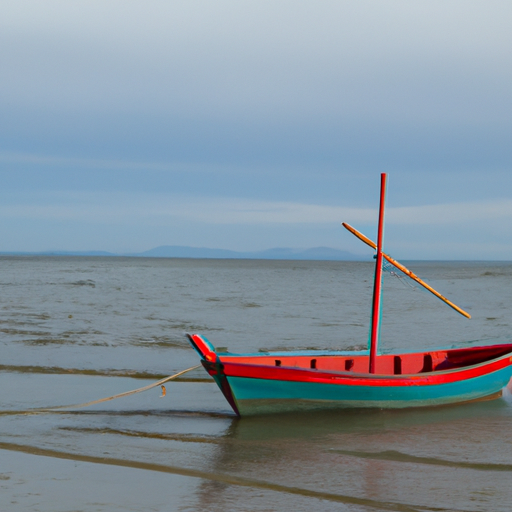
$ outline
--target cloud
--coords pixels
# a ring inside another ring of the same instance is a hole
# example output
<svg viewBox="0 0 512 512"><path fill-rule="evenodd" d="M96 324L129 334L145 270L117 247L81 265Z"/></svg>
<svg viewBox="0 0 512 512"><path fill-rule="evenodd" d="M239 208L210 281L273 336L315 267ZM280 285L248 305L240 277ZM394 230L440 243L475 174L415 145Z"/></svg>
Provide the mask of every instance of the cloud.
<svg viewBox="0 0 512 512"><path fill-rule="evenodd" d="M328 227L345 220L369 234L376 221L377 178L380 170L391 173L394 198L387 211L387 225L411 231L407 226L433 226L432 241L443 226L456 226L459 233L486 219L506 229L511 218L512 150L509 139L512 128L512 38L510 28L512 3L495 0L372 1L326 0L319 3L298 0L237 2L232 0L204 1L63 0L31 1L4 2L0 10L0 60L3 64L0 85L0 154L2 181L0 214L4 220L25 219L17 224L4 223L3 231L28 241L48 227L58 241L62 222L72 231L71 222L94 225L94 234L103 226L142 226L137 235L132 229L126 239L141 238L153 225L163 227L154 240L168 232L167 225L195 227L194 240L203 239L222 225L226 240L235 240L247 225L261 237L253 242L266 247L270 230L278 241L292 232L301 246L303 229L309 229L314 243L329 244Z"/></svg>
<svg viewBox="0 0 512 512"><path fill-rule="evenodd" d="M97 223L147 224L184 223L195 223L207 225L249 225L331 224L345 221L353 225L372 226L377 222L377 209L331 206L293 202L260 200L226 197L207 197L166 194L85 192L68 191L43 194L34 194L4 201L0 208L0 216L6 219L18 218L39 220L82 221ZM388 208L386 214L386 224L391 226L418 225L443 226L467 224L477 221L512 219L512 200L446 204Z"/></svg>
<svg viewBox="0 0 512 512"><path fill-rule="evenodd" d="M429 205L414 207L406 207L390 208L386 219L388 223L402 225L443 225L466 224L476 221L507 218L512 220L512 200L495 200L491 201L468 203L457 203L451 204Z"/></svg>
<svg viewBox="0 0 512 512"><path fill-rule="evenodd" d="M511 165L511 149L507 135L511 131L512 101L511 37L507 21L512 14L512 6L502 2L444 1L418 2L326 1L319 4L307 2L199 2L65 1L29 2L22 0L3 6L0 18L0 59L3 65L0 86L0 149L114 161L148 160L229 165L244 163L336 165L340 168L458 168Z"/></svg>
<svg viewBox="0 0 512 512"><path fill-rule="evenodd" d="M0 216L6 219L14 218L58 220L63 221L83 221L103 223L156 223L181 221L208 224L237 224L241 225L260 224L305 224L332 223L348 217L364 222L370 222L375 215L374 210L329 207L321 205L251 200L232 198L212 198L196 196L175 196L166 194L100 193L74 192L54 192L38 196L34 194L0 205Z"/></svg>
<svg viewBox="0 0 512 512"><path fill-rule="evenodd" d="M0 90L10 105L82 112L152 112L188 118L226 118L233 121L297 118L327 119L342 116L354 121L363 118L413 122L446 120L455 113L466 120L492 116L507 120L499 99L508 96L510 77L510 36L507 21L512 13L510 5L488 1L484 7L477 2L344 2L328 1L313 5L306 2L152 2L148 4L126 1L48 1L44 3L19 1L4 9L1 26L3 74Z"/></svg>
<svg viewBox="0 0 512 512"><path fill-rule="evenodd" d="M20 164L28 164L38 166L51 166L55 168L64 167L69 169L78 168L109 170L123 170L128 171L132 170L141 171L149 170L154 171L167 171L172 170L178 166L182 166L186 165L180 162L171 162L139 161L116 159L82 158L28 153L0 151L0 162ZM205 167L195 163L195 166L187 165L187 169L190 170L194 168L199 170Z"/></svg>

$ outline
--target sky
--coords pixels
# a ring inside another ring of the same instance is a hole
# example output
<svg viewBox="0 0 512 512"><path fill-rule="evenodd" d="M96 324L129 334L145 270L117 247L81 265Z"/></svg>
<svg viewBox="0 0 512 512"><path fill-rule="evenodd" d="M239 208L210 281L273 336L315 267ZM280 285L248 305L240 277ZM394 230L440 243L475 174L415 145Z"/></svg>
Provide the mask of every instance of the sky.
<svg viewBox="0 0 512 512"><path fill-rule="evenodd" d="M385 250L398 259L512 260L512 3L508 1L438 0L203 1L3 0L0 9L0 251L101 250L119 253L144 251L160 245L180 245L250 251L279 247L303 248L327 246L365 255L372 252L339 225L343 220L375 239L381 171L388 173Z"/></svg>

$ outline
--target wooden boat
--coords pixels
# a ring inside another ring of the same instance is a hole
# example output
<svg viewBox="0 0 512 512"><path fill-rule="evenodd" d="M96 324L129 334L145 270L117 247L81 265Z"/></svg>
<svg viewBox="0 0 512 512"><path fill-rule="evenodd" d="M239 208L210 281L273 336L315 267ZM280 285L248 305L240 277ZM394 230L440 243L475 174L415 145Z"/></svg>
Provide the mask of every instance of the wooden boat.
<svg viewBox="0 0 512 512"><path fill-rule="evenodd" d="M334 408L396 408L444 405L498 397L512 377L512 344L443 349L413 353L391 354L378 354L380 320L380 292L384 259L423 286L458 312L470 319L470 315L434 290L402 265L382 252L386 175L382 173L378 238L377 245L349 225L343 225L366 243L377 249L376 260L370 343L368 351L307 351L237 354L216 352L215 348L205 337L198 334L187 334L189 341L198 354L205 369L212 376L236 414L240 416L277 412Z"/></svg>

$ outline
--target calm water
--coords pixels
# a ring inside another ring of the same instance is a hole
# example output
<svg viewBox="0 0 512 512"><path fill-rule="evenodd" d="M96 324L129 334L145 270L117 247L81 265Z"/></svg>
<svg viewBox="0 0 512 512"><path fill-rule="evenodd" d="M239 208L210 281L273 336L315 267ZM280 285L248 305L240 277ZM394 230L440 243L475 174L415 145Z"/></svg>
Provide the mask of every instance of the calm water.
<svg viewBox="0 0 512 512"><path fill-rule="evenodd" d="M215 345L235 352L311 348L338 349L363 348L367 345L373 263L89 258L18 258L0 257L0 511L271 511L275 510L314 511L509 511L512 500L512 398L507 391L502 399L461 406L409 411L351 411L236 419L216 386L201 368L167 385L167 396L160 399L160 388L92 407L41 414L29 413L31 408L80 403L135 389L198 363L185 338L184 331L201 332ZM435 298L388 274L385 278L382 350L409 350L511 340L512 263L417 263L409 267L474 317L468 321Z"/></svg>

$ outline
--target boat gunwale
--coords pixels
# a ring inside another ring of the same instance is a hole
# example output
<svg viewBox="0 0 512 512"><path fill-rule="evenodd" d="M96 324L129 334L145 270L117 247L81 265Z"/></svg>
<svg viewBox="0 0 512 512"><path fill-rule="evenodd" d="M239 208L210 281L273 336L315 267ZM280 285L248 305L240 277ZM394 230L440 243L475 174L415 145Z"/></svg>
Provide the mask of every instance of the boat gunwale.
<svg viewBox="0 0 512 512"><path fill-rule="evenodd" d="M364 384L382 384L382 381L391 380L398 384L400 381L404 381L418 385L437 385L445 382L432 382L432 377L442 376L452 376L456 374L469 373L479 369L498 365L498 367L474 376L475 377L485 374L489 374L509 366L512 361L512 344L510 351L497 357L471 365L428 372L409 374L381 374L357 373L349 371L326 370L285 366L260 365L252 363L224 362L219 356L217 361L212 363L204 362L209 366L215 367L220 364L222 371L226 377L238 377L242 375L231 375L230 367L258 369L264 370L266 375L260 377L256 376L247 376L247 378L278 380L295 380L300 381L304 379L284 379L282 373L288 373L305 374L310 377L309 382L327 382L344 384L336 381L341 379ZM509 359L508 364L500 366L499 362ZM268 375L275 372L276 376ZM453 380L446 381L453 382Z"/></svg>

